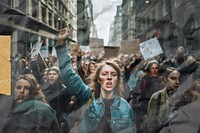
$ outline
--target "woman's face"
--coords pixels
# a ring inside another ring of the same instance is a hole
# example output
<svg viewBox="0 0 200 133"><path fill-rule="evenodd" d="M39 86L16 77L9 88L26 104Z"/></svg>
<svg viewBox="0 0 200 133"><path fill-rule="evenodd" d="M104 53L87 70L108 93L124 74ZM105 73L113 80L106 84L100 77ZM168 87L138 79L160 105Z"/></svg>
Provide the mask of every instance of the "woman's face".
<svg viewBox="0 0 200 133"><path fill-rule="evenodd" d="M90 67L90 71L91 73L95 72L96 66L96 65L92 63L88 66Z"/></svg>
<svg viewBox="0 0 200 133"><path fill-rule="evenodd" d="M110 93L114 94L114 89L116 86L118 77L117 74L116 70L111 66L110 65L107 65L103 66L101 70L99 75L98 82L100 84L101 88L101 94L104 95Z"/></svg>
<svg viewBox="0 0 200 133"><path fill-rule="evenodd" d="M150 75L153 77L157 77L158 75L158 65L156 64L152 64L152 66L150 68Z"/></svg>
<svg viewBox="0 0 200 133"><path fill-rule="evenodd" d="M43 79L45 83L48 79L48 71L45 71L43 74Z"/></svg>
<svg viewBox="0 0 200 133"><path fill-rule="evenodd" d="M170 89L177 90L180 84L179 80L180 74L178 71L173 71L168 75L167 80L167 85Z"/></svg>
<svg viewBox="0 0 200 133"><path fill-rule="evenodd" d="M48 79L51 85L52 84L59 78L59 77L58 73L56 71L52 70L48 72Z"/></svg>
<svg viewBox="0 0 200 133"><path fill-rule="evenodd" d="M15 103L21 103L29 99L30 97L30 91L31 85L28 81L24 79L21 79L17 81L14 89L14 99Z"/></svg>

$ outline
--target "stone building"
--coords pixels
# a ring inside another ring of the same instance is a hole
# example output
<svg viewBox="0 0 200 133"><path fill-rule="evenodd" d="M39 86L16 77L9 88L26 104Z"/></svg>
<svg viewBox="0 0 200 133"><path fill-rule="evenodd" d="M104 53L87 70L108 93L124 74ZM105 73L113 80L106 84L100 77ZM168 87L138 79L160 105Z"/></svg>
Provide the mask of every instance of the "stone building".
<svg viewBox="0 0 200 133"><path fill-rule="evenodd" d="M136 0L135 6L136 8L136 29L137 33L136 37L139 38L140 42L142 42L154 37L157 37L165 53L168 57L173 57L176 52L178 47L183 45L186 49L188 53L190 53L194 54L198 53L199 47L199 8L200 4L199 1L193 0L187 1L189 0L159 0L161 1L153 0Z"/></svg>
<svg viewBox="0 0 200 133"><path fill-rule="evenodd" d="M110 26L109 41L108 46L115 46L119 47L121 46L122 36L122 8L121 6L117 6L117 10L116 14L114 18L114 20L111 24Z"/></svg>
<svg viewBox="0 0 200 133"><path fill-rule="evenodd" d="M11 53L13 56L19 53L25 56L32 47L36 41L42 39L43 41L43 46L47 48L51 47L55 45L55 41L58 34L59 29L66 27L68 27L72 33L72 37L76 38L76 30L77 32L76 25L76 11L73 9L76 9L76 0L47 0L49 1L41 0L0 0L0 35L9 35L12 37L11 44Z"/></svg>

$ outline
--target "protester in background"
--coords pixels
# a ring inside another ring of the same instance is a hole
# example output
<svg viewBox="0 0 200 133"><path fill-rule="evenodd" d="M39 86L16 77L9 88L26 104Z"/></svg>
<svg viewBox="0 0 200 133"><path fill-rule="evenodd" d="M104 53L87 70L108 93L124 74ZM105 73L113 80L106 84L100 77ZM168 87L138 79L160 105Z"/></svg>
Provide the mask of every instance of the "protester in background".
<svg viewBox="0 0 200 133"><path fill-rule="evenodd" d="M48 68L47 68L43 70L42 75L42 76L44 83L48 81Z"/></svg>
<svg viewBox="0 0 200 133"><path fill-rule="evenodd" d="M160 128L162 128L162 123L165 123L168 117L170 109L169 104L169 97L171 97L177 90L180 84L179 80L180 74L175 68L169 67L171 68L167 68L163 76L163 77L165 84L165 85L164 89L154 93L151 98L148 105L147 120L148 132L152 133L156 133L159 132Z"/></svg>
<svg viewBox="0 0 200 133"><path fill-rule="evenodd" d="M27 65L27 61L24 59L20 59L18 63L17 72L18 75L22 74L26 74L30 73L29 67Z"/></svg>
<svg viewBox="0 0 200 133"><path fill-rule="evenodd" d="M95 72L96 66L96 62L94 61L90 61L88 66L86 78L85 76L85 82L86 84L90 84L90 78L91 74Z"/></svg>
<svg viewBox="0 0 200 133"><path fill-rule="evenodd" d="M198 63L196 59L192 56L188 55L190 56L187 56L183 63L176 68L180 71L181 75L181 79L180 80L181 82L188 78L195 70L196 72L196 70L198 67Z"/></svg>
<svg viewBox="0 0 200 133"><path fill-rule="evenodd" d="M12 85L13 87L13 102L12 109L5 123L5 125L1 133L30 133L34 132L34 133L38 132L47 133L51 132L54 133L60 133L60 131L58 123L56 117L55 111L47 104L41 91L40 85L38 83L35 78L32 74L24 74L26 75L21 75L17 77L17 78Z"/></svg>
<svg viewBox="0 0 200 133"><path fill-rule="evenodd" d="M178 48L177 52L175 56L176 62L176 66L178 66L182 64L183 63L185 59L185 53L186 55L185 50L186 49L182 46L178 47Z"/></svg>
<svg viewBox="0 0 200 133"><path fill-rule="evenodd" d="M153 93L162 89L162 79L158 76L159 74L159 65L157 61L155 60L150 60L146 62L145 69L146 75L142 77L142 79L137 82L135 89L133 89L132 94L131 93L133 99L132 100L132 109L136 111L137 119L136 121L137 131L139 133L143 132L145 126L148 103Z"/></svg>
<svg viewBox="0 0 200 133"><path fill-rule="evenodd" d="M130 93L129 94L125 94L129 96L125 99L128 101L129 101L131 97L131 95L130 95L133 90L134 89L136 85L138 80L141 78L142 78L143 72L140 68L139 65L142 61L141 56L139 53L137 53L133 56L135 57L134 60L131 61L126 68L124 73L123 74L124 79L124 83L127 84L128 90L126 91Z"/></svg>
<svg viewBox="0 0 200 133"><path fill-rule="evenodd" d="M54 66L51 66L53 67L48 68L47 74L48 76L48 80L44 83L42 87L42 91L48 104L56 111L56 115L61 128L62 133L64 133L68 132L70 128L69 125L68 115L70 112L70 108L69 104L71 100L71 96L67 89L62 82L60 78L60 70L58 67Z"/></svg>
<svg viewBox="0 0 200 133"><path fill-rule="evenodd" d="M200 133L200 117L199 113L200 107L200 80L198 79L192 83L187 91L186 91L184 96L182 100L187 100L187 104L178 108L178 110L174 111L166 124L163 128L160 133L179 133L177 132L184 133Z"/></svg>
<svg viewBox="0 0 200 133"><path fill-rule="evenodd" d="M60 30L58 44L61 45L57 47L57 52L58 58L60 62L61 74L63 80L65 84L72 94L74 94L77 98L82 104L89 103L86 107L85 112L83 112L79 127L78 128L78 132L86 133L95 132L118 132L126 130L126 132L132 132L134 118L133 112L131 108L127 102L121 97L123 89L122 86L121 72L117 65L111 62L105 62L98 66L98 67L92 76L90 85L91 89L87 86L83 82L76 72L73 71L71 64L71 60L69 57L67 49L64 43L65 43L64 39L69 35L67 27L64 29Z"/></svg>

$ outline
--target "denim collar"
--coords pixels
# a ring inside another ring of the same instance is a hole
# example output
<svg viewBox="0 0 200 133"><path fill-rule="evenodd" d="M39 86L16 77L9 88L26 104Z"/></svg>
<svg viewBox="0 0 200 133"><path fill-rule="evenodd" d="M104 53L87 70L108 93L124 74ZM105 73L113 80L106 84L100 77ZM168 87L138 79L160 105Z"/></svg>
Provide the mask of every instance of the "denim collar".
<svg viewBox="0 0 200 133"><path fill-rule="evenodd" d="M114 102L111 106L111 107L118 108L120 107L120 99L121 97L119 95L115 94L114 98ZM103 101L103 99L101 95L100 96L100 97L96 99L93 99L95 104L104 104Z"/></svg>

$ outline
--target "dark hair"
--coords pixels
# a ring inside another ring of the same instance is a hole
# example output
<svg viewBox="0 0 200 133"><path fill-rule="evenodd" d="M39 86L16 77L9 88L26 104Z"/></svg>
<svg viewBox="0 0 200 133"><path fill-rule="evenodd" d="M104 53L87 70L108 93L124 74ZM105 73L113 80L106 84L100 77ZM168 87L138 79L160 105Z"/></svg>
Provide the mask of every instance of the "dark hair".
<svg viewBox="0 0 200 133"><path fill-rule="evenodd" d="M98 82L99 76L102 69L105 65L108 65L112 67L116 70L117 74L117 83L115 89L116 93L120 96L122 96L123 90L123 81L121 71L119 67L115 62L111 61L108 61L104 62L100 64L98 64L98 66L94 73L91 76L91 82L89 86L92 88L92 91L96 99L97 98L100 96L100 89L101 87L99 83Z"/></svg>
<svg viewBox="0 0 200 133"><path fill-rule="evenodd" d="M41 88L39 84L34 76L35 75L30 74L27 74L23 75L19 75L15 80L12 85L12 88L15 88L16 83L21 79L27 80L31 85L30 90L30 100L38 100L42 102L46 103L44 96L41 90Z"/></svg>

